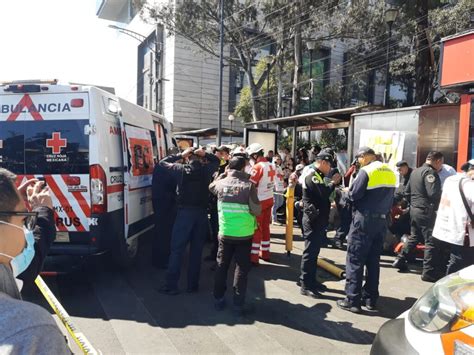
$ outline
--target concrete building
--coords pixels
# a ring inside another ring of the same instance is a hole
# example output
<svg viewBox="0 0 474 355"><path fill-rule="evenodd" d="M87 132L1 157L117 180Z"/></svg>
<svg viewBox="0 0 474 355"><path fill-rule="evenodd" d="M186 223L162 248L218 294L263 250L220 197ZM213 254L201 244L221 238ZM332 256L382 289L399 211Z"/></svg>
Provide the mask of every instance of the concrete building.
<svg viewBox="0 0 474 355"><path fill-rule="evenodd" d="M194 129L217 127L218 91L218 59L201 54L196 46L179 36L169 36L165 29L144 22L140 17L134 0L98 0L97 16L102 19L112 21L126 30L119 32L127 46L123 57L116 59L124 62L124 70L120 75L124 77L125 86L130 88L126 94L135 93L137 97L128 99L150 109L159 111L172 121L176 132ZM328 109L369 104L379 105L383 103L384 87L382 72L370 72L355 83L343 64L348 60L346 50L351 46L346 42L337 40L326 43L312 52L312 63L313 93L310 107L308 98L300 104L300 113L309 112L310 108L314 112ZM224 70L223 127L230 128L228 117L233 111L239 99L239 93L246 80L242 71L226 66ZM342 98L337 102L328 100L325 94L329 87L339 88ZM303 54L304 74L309 78L310 51L306 47ZM272 48L261 49L261 56L272 52ZM238 122L234 122L233 128L241 130L243 126ZM283 108L283 115L289 115L289 107ZM169 0L154 0L157 2ZM134 33L143 35L137 37Z"/></svg>
<svg viewBox="0 0 474 355"><path fill-rule="evenodd" d="M173 122L175 132L204 128L217 127L219 62L217 58L206 56L199 52L197 47L188 41L178 36L168 36L166 29L146 23L139 17L139 10L133 0L98 0L97 16L102 19L111 21L117 26L126 30L118 30L120 36L124 36L124 56L116 59L124 61L124 71L120 74L124 79L124 86L130 88L127 93L129 100L145 107L162 113ZM228 120L229 112L229 67L224 67L223 115L223 127L230 128L231 124ZM241 130L240 122L233 122L233 128ZM136 98L131 97L132 92L136 92ZM159 78L157 83L154 78Z"/></svg>

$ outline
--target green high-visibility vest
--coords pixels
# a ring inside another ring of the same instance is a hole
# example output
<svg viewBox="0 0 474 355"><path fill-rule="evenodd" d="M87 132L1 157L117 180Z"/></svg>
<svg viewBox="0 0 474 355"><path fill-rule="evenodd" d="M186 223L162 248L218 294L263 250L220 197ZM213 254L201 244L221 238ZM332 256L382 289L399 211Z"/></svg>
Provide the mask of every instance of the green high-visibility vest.
<svg viewBox="0 0 474 355"><path fill-rule="evenodd" d="M219 201L218 204L219 228L219 234L222 235L232 237L247 237L253 235L257 227L256 218L250 213L248 205L240 204L239 203L223 202Z"/></svg>
<svg viewBox="0 0 474 355"><path fill-rule="evenodd" d="M361 168L363 170L367 173L368 179L367 190L385 187L396 187L397 179L395 174L391 168L388 165L378 161L374 161L368 165Z"/></svg>

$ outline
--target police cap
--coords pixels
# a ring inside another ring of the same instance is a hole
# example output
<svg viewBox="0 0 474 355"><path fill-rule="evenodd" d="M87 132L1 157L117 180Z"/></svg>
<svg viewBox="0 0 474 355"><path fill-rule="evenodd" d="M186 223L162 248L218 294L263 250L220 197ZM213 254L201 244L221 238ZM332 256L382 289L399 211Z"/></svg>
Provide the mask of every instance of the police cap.
<svg viewBox="0 0 474 355"><path fill-rule="evenodd" d="M361 147L360 147L356 155L356 157L360 157L360 156L369 154L371 155L375 155L375 151L372 148L365 146Z"/></svg>
<svg viewBox="0 0 474 355"><path fill-rule="evenodd" d="M316 161L320 160L324 160L332 164L334 160L332 155L330 153L323 151L322 151L315 157Z"/></svg>
<svg viewBox="0 0 474 355"><path fill-rule="evenodd" d="M408 166L408 163L404 160L402 160L396 163L396 167L399 168L403 166Z"/></svg>

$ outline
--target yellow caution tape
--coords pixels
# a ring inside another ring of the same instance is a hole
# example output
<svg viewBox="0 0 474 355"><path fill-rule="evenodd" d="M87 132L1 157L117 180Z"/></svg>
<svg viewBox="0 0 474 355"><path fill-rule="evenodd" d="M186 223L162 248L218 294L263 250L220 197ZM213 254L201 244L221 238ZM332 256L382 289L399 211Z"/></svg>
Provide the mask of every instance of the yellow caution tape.
<svg viewBox="0 0 474 355"><path fill-rule="evenodd" d="M59 318L70 334L74 340L80 348L84 354L100 354L91 344L85 336L73 322L69 315L57 299L41 277L42 276L37 276L35 282L37 286L53 310Z"/></svg>

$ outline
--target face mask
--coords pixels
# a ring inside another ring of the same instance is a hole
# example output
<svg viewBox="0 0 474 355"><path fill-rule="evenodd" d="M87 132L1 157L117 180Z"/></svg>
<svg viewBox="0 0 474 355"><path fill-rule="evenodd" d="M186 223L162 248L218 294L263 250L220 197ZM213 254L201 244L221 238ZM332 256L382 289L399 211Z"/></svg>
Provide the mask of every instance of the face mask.
<svg viewBox="0 0 474 355"><path fill-rule="evenodd" d="M11 259L10 264L11 265L14 277L16 277L24 271L25 271L30 264L35 254L34 244L35 242L33 231L28 229L25 227L21 228L13 224L2 221L0 223L8 225L23 230L23 231L27 245L21 253L14 257L0 252L0 254Z"/></svg>

